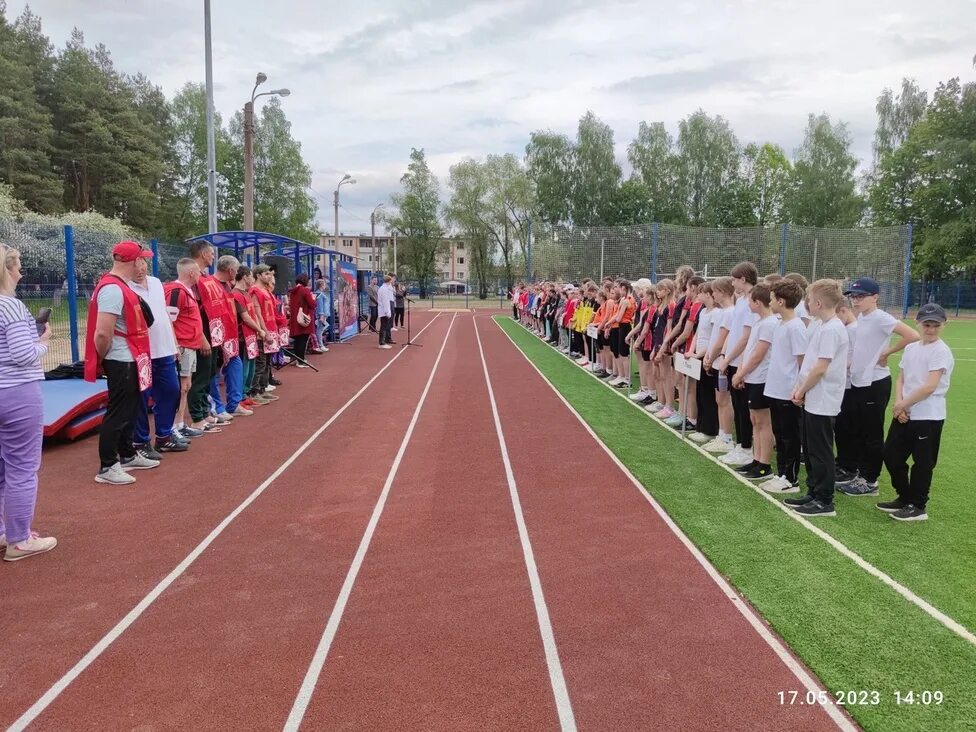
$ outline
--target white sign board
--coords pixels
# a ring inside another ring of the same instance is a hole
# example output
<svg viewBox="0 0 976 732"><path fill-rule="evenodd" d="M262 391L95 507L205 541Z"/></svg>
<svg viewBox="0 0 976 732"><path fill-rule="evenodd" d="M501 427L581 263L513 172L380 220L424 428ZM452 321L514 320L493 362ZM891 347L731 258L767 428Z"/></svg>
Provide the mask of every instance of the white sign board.
<svg viewBox="0 0 976 732"><path fill-rule="evenodd" d="M589 338L596 339L598 336L598 327L595 325L588 325L587 328L586 333Z"/></svg>
<svg viewBox="0 0 976 732"><path fill-rule="evenodd" d="M687 376L697 381L700 380L702 365L702 360L693 358L687 358L681 354L674 354L674 368L677 372Z"/></svg>

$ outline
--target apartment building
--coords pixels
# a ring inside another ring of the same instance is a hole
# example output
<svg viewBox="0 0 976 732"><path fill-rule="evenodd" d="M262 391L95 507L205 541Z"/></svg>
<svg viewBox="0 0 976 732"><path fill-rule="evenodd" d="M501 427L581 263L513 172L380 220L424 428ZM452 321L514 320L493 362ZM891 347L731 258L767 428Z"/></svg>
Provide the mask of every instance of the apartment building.
<svg viewBox="0 0 976 732"><path fill-rule="evenodd" d="M394 267L394 238L386 234L376 236L374 248L372 238L366 234L341 234L337 237L332 235L321 235L319 245L353 257L357 263L360 270L383 271L392 271ZM456 238L445 237L446 251L438 260L436 278L442 282L451 281L465 281L470 275L468 260L464 241Z"/></svg>

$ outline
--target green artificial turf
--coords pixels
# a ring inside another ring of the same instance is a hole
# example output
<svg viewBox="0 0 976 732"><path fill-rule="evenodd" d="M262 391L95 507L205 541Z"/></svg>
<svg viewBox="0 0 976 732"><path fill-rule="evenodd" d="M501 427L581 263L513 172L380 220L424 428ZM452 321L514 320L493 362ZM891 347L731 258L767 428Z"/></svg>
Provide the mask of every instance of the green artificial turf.
<svg viewBox="0 0 976 732"><path fill-rule="evenodd" d="M859 724L870 730L948 730L973 728L976 714L976 648L934 620L692 448L685 445L573 363L503 315L496 320L712 562L743 593L831 691L878 690L880 705L847 707ZM866 559L971 630L976 629L973 502L967 500L976 451L966 445L966 415L976 415L976 362L967 362L963 341L976 348L976 324L954 322L946 330L947 342L960 348L949 394L950 421L946 427L927 522L900 524L874 508L875 498L837 497L838 517L815 520L818 525ZM942 691L946 701L939 706L896 705L895 691ZM880 501L891 495L890 483L884 482Z"/></svg>

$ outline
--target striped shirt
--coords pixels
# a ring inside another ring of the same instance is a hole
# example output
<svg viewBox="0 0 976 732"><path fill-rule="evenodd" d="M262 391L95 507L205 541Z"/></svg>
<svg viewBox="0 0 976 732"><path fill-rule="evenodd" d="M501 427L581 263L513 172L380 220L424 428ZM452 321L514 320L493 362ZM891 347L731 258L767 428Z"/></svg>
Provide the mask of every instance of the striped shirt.
<svg viewBox="0 0 976 732"><path fill-rule="evenodd" d="M41 363L41 358L48 353L48 346L39 342L34 318L23 303L15 297L0 295L0 388L9 388L33 381L44 379L44 373Z"/></svg>

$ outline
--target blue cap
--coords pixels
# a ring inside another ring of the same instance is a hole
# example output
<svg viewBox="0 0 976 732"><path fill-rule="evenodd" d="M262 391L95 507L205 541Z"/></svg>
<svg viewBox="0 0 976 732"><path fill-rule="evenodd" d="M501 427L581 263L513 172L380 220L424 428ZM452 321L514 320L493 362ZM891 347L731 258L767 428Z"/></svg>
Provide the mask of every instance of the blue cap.
<svg viewBox="0 0 976 732"><path fill-rule="evenodd" d="M878 283L874 280L866 277L855 280L844 293L846 295L878 295L880 290Z"/></svg>
<svg viewBox="0 0 976 732"><path fill-rule="evenodd" d="M916 316L916 321L922 323L932 321L944 323L947 321L947 317L946 312L943 307L935 303L925 303L919 309Z"/></svg>

